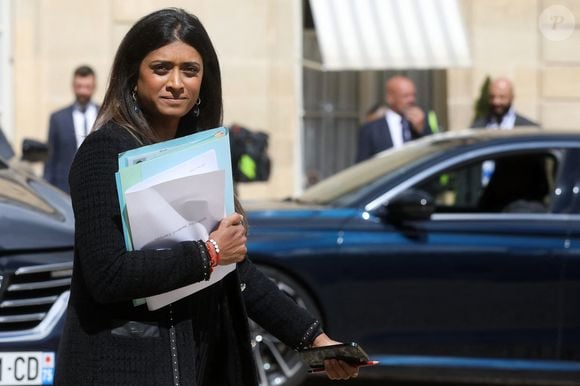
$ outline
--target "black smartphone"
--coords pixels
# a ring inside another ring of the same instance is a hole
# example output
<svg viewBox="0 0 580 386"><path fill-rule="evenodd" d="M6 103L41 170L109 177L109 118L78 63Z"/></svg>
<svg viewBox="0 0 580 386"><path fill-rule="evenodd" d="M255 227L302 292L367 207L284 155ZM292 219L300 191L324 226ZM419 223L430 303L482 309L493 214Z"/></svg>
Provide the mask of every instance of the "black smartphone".
<svg viewBox="0 0 580 386"><path fill-rule="evenodd" d="M317 369L324 368L324 359L339 359L351 365L357 365L366 364L369 360L368 356L360 346L357 343L352 342L341 344L312 348L301 351L300 353L303 360L311 369Z"/></svg>

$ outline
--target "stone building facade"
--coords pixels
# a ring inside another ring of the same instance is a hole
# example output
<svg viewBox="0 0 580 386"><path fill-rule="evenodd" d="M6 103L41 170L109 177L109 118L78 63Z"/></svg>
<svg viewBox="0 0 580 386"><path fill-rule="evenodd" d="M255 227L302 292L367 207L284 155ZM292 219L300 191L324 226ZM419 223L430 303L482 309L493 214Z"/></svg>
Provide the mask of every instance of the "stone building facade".
<svg viewBox="0 0 580 386"><path fill-rule="evenodd" d="M102 0L89 2L72 0L0 0L0 121L13 144L19 144L24 137L46 139L49 113L72 102L71 73L77 65L87 63L96 69L98 78L97 101L103 96L111 63L118 44L125 33L138 18L153 10L168 6L182 7L199 16L212 38L221 61L224 97L224 125L236 123L270 133L270 151L274 168L269 182L240 185L242 199L278 198L301 192L304 182L303 76L304 8L308 2L296 0ZM580 0L458 0L466 28L472 60L472 67L446 69L442 94L448 130L468 127L473 115L473 105L485 77L502 75L511 78L515 85L517 110L548 128L580 129L580 31ZM564 26L555 19L552 30L539 22L544 11L554 5L564 6L567 11L569 37L558 40L549 34ZM364 75L356 92L365 94ZM368 106L360 104L357 111L361 117Z"/></svg>

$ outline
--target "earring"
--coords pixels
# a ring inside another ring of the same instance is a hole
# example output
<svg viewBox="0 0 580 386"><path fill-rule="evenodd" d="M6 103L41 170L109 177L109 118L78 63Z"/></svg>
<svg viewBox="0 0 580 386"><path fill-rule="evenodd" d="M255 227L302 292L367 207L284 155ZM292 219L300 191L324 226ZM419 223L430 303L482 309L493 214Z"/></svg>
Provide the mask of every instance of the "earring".
<svg viewBox="0 0 580 386"><path fill-rule="evenodd" d="M139 108L136 95L136 86L132 91L131 96L133 100L134 104L133 109L134 107L135 112L138 112L139 110Z"/></svg>
<svg viewBox="0 0 580 386"><path fill-rule="evenodd" d="M198 117L200 113L200 107L199 107L201 103L201 98L198 97L198 99L196 103L194 108L193 113L195 117Z"/></svg>

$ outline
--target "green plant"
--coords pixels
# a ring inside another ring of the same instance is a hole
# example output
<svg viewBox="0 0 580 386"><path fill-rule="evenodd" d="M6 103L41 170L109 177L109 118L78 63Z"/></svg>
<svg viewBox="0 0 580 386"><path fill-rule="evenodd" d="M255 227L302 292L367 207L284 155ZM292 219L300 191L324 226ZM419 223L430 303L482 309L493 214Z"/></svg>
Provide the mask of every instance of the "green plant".
<svg viewBox="0 0 580 386"><path fill-rule="evenodd" d="M491 81L489 76L486 76L485 80L481 87L480 92L480 96L476 101L474 105L474 117L473 121L486 116L488 114L489 104L489 86Z"/></svg>

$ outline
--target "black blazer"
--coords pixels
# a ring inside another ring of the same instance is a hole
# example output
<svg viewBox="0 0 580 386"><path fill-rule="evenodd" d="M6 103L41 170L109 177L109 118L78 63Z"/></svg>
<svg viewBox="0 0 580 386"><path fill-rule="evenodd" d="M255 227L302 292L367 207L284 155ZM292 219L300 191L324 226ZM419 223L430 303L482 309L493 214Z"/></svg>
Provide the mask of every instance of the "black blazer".
<svg viewBox="0 0 580 386"><path fill-rule="evenodd" d="M391 136L389 127L386 118L381 118L363 125L359 130L356 163L367 159L380 152L393 147L393 142ZM426 126L424 127L422 133L417 133L413 130L411 130L411 138L415 139L430 133Z"/></svg>
<svg viewBox="0 0 580 386"><path fill-rule="evenodd" d="M526 118L518 114L516 114L516 119L514 125L514 127L521 126L534 126L539 127L538 123L537 123ZM471 128L486 128L487 124L491 121L491 117L487 115L487 117L476 119L471 126Z"/></svg>
<svg viewBox="0 0 580 386"><path fill-rule="evenodd" d="M69 193L68 175L73 159L77 149L77 144L73 119L74 104L50 114L48 141L51 149L50 155L44 167L44 177L48 182L66 192Z"/></svg>

